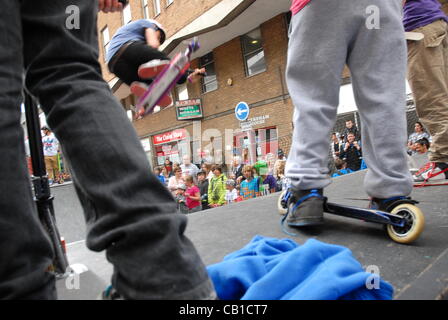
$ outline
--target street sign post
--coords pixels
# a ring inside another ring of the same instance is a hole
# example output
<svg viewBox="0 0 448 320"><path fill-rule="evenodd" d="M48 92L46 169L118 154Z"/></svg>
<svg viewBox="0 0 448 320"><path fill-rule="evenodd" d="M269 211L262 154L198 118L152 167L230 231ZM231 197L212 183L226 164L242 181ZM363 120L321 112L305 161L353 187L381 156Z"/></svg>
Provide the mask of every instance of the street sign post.
<svg viewBox="0 0 448 320"><path fill-rule="evenodd" d="M235 115L238 121L244 121L248 119L250 109L248 104L244 102L239 102L235 108Z"/></svg>

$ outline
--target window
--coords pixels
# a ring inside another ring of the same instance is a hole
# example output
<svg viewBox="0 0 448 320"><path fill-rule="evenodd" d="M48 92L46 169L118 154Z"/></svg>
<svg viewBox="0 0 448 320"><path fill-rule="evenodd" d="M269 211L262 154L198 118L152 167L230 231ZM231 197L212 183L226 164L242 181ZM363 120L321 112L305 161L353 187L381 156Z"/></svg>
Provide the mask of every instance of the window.
<svg viewBox="0 0 448 320"><path fill-rule="evenodd" d="M250 76L266 71L266 65L264 56L264 52L262 44L261 33L260 29L258 28L246 34L241 37L243 56L245 64L246 74L248 76Z"/></svg>
<svg viewBox="0 0 448 320"><path fill-rule="evenodd" d="M171 4L175 1L173 0L166 0L166 6L172 5Z"/></svg>
<svg viewBox="0 0 448 320"><path fill-rule="evenodd" d="M142 0L143 14L143 15L145 19L149 19L150 18L150 14L149 9L148 0Z"/></svg>
<svg viewBox="0 0 448 320"><path fill-rule="evenodd" d="M123 14L123 24L125 25L132 21L131 6L130 4L129 4L125 6L122 12Z"/></svg>
<svg viewBox="0 0 448 320"><path fill-rule="evenodd" d="M189 98L188 92L187 85L185 82L184 84L178 85L177 84L176 89L177 97L179 101L184 100L188 100Z"/></svg>
<svg viewBox="0 0 448 320"><path fill-rule="evenodd" d="M160 0L153 0L154 12L154 16L157 16L161 13L161 9Z"/></svg>
<svg viewBox="0 0 448 320"><path fill-rule="evenodd" d="M104 53L104 59L106 59L106 55L109 47L110 39L109 31L107 25L105 28L101 30L102 39L103 43Z"/></svg>
<svg viewBox="0 0 448 320"><path fill-rule="evenodd" d="M205 93L216 90L218 86L215 67L213 54L211 51L210 53L200 58L200 67L206 69L206 76L202 78L201 82L202 84L202 93Z"/></svg>

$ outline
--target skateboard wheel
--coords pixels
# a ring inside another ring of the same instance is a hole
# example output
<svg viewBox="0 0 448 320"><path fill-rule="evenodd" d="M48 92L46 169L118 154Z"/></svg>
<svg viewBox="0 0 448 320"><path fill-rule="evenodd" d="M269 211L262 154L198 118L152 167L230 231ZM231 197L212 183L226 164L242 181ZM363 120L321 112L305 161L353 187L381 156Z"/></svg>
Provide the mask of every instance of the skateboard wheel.
<svg viewBox="0 0 448 320"><path fill-rule="evenodd" d="M283 190L280 194L279 199L278 197L277 205L278 211L280 215L285 215L287 212L287 207L282 205L282 200L284 196L287 191L288 190Z"/></svg>
<svg viewBox="0 0 448 320"><path fill-rule="evenodd" d="M406 203L405 204L401 204L392 209L391 213L401 216L405 219L405 224L403 227L399 227L391 225L387 225L387 231L390 238L396 242L404 244L410 243L416 240L420 235L424 228L425 220L424 215L420 209L414 205Z"/></svg>

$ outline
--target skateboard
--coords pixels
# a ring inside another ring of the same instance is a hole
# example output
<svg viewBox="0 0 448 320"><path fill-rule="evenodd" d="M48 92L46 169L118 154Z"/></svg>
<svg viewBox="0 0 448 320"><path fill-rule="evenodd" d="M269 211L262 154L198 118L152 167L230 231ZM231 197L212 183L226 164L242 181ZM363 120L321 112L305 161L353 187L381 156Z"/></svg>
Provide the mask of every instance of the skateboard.
<svg viewBox="0 0 448 320"><path fill-rule="evenodd" d="M157 76L142 96L138 100L135 109L137 118L142 117L152 112L157 104L162 100L164 96L168 94L171 89L175 86L177 82L184 74L188 69L190 65L190 60L191 54L200 48L198 38L195 36L189 44L186 50L177 54L171 61Z"/></svg>
<svg viewBox="0 0 448 320"><path fill-rule="evenodd" d="M424 228L425 220L424 215L420 209L416 206L418 202L409 198L404 198L394 201L387 207L386 211L356 207L328 202L326 197L324 197L324 212L344 217L362 220L375 223L383 224L387 231L388 236L395 242L403 244L408 244L416 240L420 235ZM282 192L278 201L278 207L279 213L284 215L281 221L281 225L284 232L293 236L298 235L286 231L284 227L284 223L288 215L288 201L291 196L291 191L288 189Z"/></svg>

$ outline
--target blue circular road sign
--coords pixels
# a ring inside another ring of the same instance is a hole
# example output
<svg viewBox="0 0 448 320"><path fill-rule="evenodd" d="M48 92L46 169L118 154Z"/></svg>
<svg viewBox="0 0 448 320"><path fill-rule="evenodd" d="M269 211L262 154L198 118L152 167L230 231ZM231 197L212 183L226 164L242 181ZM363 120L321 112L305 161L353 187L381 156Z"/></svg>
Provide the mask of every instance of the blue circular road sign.
<svg viewBox="0 0 448 320"><path fill-rule="evenodd" d="M235 108L235 115L238 121L246 121L249 115L249 106L247 103L243 102L239 102Z"/></svg>

